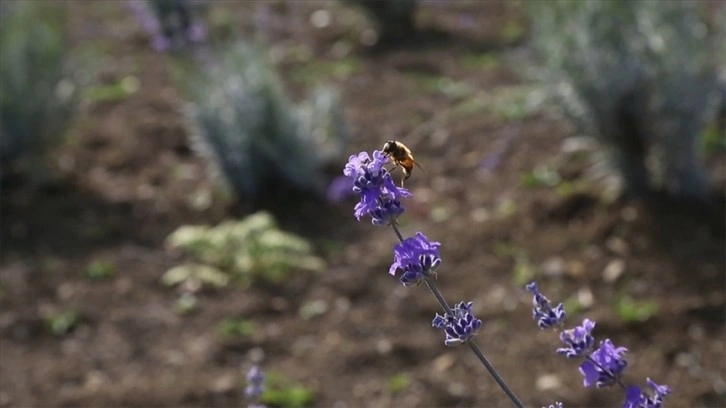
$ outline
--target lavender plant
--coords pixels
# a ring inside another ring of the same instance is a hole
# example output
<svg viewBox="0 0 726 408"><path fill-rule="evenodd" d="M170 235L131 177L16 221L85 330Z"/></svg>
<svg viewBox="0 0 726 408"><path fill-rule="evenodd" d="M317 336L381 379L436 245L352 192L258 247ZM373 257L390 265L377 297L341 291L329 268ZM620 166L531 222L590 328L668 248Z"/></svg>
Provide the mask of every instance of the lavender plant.
<svg viewBox="0 0 726 408"><path fill-rule="evenodd" d="M265 373L256 365L250 369L246 375L247 383L248 385L244 388L245 395L250 402L247 408L263 408L266 407L259 402L265 390L264 381L265 383Z"/></svg>
<svg viewBox="0 0 726 408"><path fill-rule="evenodd" d="M597 348L592 332L595 326L595 322L585 318L581 325L571 329L561 330L566 314L562 303L553 308L549 299L539 292L537 284L533 282L525 286L533 295L533 317L540 329L556 328L560 331L560 340L564 346L557 349L556 353L569 358L582 360L579 369L583 377L583 386L588 387L604 388L616 385L625 391L624 408L658 408L662 406L664 397L672 392L669 386L655 384L650 378L645 379L651 392L646 392L638 386L625 384L622 379L622 375L628 364L624 357L628 350L624 347L616 347L609 338L600 341Z"/></svg>
<svg viewBox="0 0 726 408"><path fill-rule="evenodd" d="M404 238L398 227L398 219L406 211L400 200L413 196L408 190L396 186L388 170L384 166L389 160L381 151L375 150L371 156L366 151L350 157L342 173L352 180L354 193L358 194L360 199L354 208L354 215L359 220L369 216L374 225L391 226L399 241L393 248L394 259L388 273L398 278L405 287L418 286L423 282L433 294L444 311L443 315L436 314L431 325L445 332L445 345L450 346L465 344L471 349L485 368L516 407L523 407L523 404L494 368L473 340L484 323L472 314L472 302L461 302L451 308L433 281L442 262L438 249L442 243L429 240L423 233L418 232L412 237ZM579 368L584 377L584 386L602 388L617 384L625 390L626 398L623 406L627 408L646 408L661 407L664 397L671 392L669 387L656 384L648 378L647 383L653 392L648 393L636 386L626 386L620 378L627 365L624 355L628 349L614 346L610 339L602 340L595 350L595 340L591 335L595 322L585 319L581 326L561 332L560 338L565 346L557 349L557 353L568 357L584 359ZM563 304L553 307L548 299L538 291L536 283L526 286L533 294L533 316L540 328L561 327L566 315ZM558 402L548 407L562 408L562 404Z"/></svg>
<svg viewBox="0 0 726 408"><path fill-rule="evenodd" d="M172 49L180 49L186 46L203 41L206 36L206 28L195 11L198 1L186 0L130 0L129 7L149 36L152 47L158 51L164 51Z"/></svg>
<svg viewBox="0 0 726 408"><path fill-rule="evenodd" d="M408 190L396 186L389 172L384 166L388 159L381 151L375 150L371 157L366 151L350 157L342 173L353 180L353 191L361 197L354 209L354 215L360 221L362 217L370 216L373 224L392 228L400 243L393 247L394 259L388 273L394 276L399 275L400 282L405 286L416 286L425 283L444 311L444 315L437 314L432 322L433 326L444 330L446 338L444 343L448 346L467 344L497 383L517 408L525 407L501 377L473 340L474 336L482 326L482 321L472 314L472 302L461 302L452 309L439 291L434 281L442 261L438 249L441 244L430 240L421 232L417 232L414 237L404 238L398 227L398 218L406 211L400 199L413 196Z"/></svg>
<svg viewBox="0 0 726 408"><path fill-rule="evenodd" d="M36 158L49 147L62 141L78 101L80 79L65 37L66 14L59 4L34 2L4 2L0 10L0 87L0 158L4 169L21 157Z"/></svg>
<svg viewBox="0 0 726 408"><path fill-rule="evenodd" d="M308 102L295 106L289 101L273 68L261 51L245 43L240 43L219 54L219 63L190 81L189 93L193 103L188 112L197 148L209 158L238 196L256 203L262 194L283 187L323 194L327 183L323 171L324 167L341 154L347 142L348 134L345 118L337 93L329 89L319 89Z"/></svg>
<svg viewBox="0 0 726 408"><path fill-rule="evenodd" d="M678 1L657 2L641 0L586 1L578 2L559 0L548 2L528 2L533 28L533 40L544 66L547 81L556 84L556 95L567 114L586 132L597 137L608 150L613 163L621 174L626 192L635 195L643 195L654 189L664 189L673 195L703 199L708 194L708 178L700 155L699 140L708 124L713 122L716 109L719 59L724 18L723 9L710 25L701 3Z"/></svg>

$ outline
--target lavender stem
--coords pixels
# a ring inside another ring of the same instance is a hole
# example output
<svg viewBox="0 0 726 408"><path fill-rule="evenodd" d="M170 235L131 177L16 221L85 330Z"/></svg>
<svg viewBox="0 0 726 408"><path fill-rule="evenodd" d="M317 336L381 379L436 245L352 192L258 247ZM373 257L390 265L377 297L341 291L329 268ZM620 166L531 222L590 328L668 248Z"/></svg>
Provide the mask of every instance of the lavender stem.
<svg viewBox="0 0 726 408"><path fill-rule="evenodd" d="M476 344L470 339L467 343L477 357L500 387L507 395L513 403L516 408L524 408L524 405L504 381ZM448 314L452 314L452 310L435 284L429 277L425 277L425 281L428 287L444 310ZM404 241L403 237L396 223L392 223L391 225L400 242Z"/></svg>

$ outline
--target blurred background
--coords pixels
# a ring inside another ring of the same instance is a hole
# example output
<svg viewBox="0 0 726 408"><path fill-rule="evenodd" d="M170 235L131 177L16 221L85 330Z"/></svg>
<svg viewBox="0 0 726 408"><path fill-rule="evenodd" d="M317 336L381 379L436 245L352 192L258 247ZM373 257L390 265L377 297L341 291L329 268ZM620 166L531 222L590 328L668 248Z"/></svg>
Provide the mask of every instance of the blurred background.
<svg viewBox="0 0 726 408"><path fill-rule="evenodd" d="M509 402L467 350L444 348L442 334L429 326L438 305L424 288L404 288L388 271L395 234L353 218L354 197L341 170L351 154L378 149L390 138L406 143L428 175L416 169L406 185L414 195L400 224L405 236L420 231L443 244L439 284L450 303L468 300L484 324L477 343L528 407L560 400L567 406L619 406L624 398L619 390L584 390L576 362L556 357L557 335L536 329L524 285L534 279L553 301L566 303L570 328L586 317L597 321L595 336L629 348L626 382L644 385L646 376L675 389L668 406L726 407L725 328L726 83L725 6L719 1L457 1L452 0L208 1L201 0L57 1L4 1L0 4L0 406L244 406L245 370L257 362L270 376L263 402L270 406L508 406Z"/></svg>

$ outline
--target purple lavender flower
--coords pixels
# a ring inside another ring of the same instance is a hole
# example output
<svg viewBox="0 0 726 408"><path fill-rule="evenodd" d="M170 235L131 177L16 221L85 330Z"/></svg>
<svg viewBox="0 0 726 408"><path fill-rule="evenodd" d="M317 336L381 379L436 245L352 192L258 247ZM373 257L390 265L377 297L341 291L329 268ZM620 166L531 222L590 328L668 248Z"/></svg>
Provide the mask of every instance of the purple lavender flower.
<svg viewBox="0 0 726 408"><path fill-rule="evenodd" d="M532 300L533 310L533 319L537 320L539 329L543 329L562 324L566 316L564 306L561 302L557 307L553 309L551 303L548 298L547 298L539 292L536 282L532 282L526 286L526 289L534 295Z"/></svg>
<svg viewBox="0 0 726 408"><path fill-rule="evenodd" d="M559 354L564 355L568 358L582 357L587 355L592 350L595 341L591 333L596 323L588 319L584 319L582 325L569 330L565 330L560 333L560 340L568 347L559 348L555 351Z"/></svg>
<svg viewBox="0 0 726 408"><path fill-rule="evenodd" d="M658 385L649 378L645 379L649 387L653 390L653 394L649 396L642 392L641 388L637 386L631 386L626 389L626 400L622 408L661 408L663 404L663 398L672 392L671 388L665 385Z"/></svg>
<svg viewBox="0 0 726 408"><path fill-rule="evenodd" d="M398 271L403 271L400 280L404 286L418 285L427 277L436 276L436 270L440 265L442 261L440 257L438 248L442 245L438 242L429 241L427 237L418 231L414 237L409 237L399 244L394 246L394 261L389 269L389 274L395 276Z"/></svg>
<svg viewBox="0 0 726 408"><path fill-rule="evenodd" d="M206 27L201 23L197 21L192 23L186 32L186 37L190 43L198 43L203 41L206 37Z"/></svg>
<svg viewBox="0 0 726 408"><path fill-rule="evenodd" d="M626 399L623 405L623 408L639 408L643 407L644 398L640 387L636 386L629 386L626 390Z"/></svg>
<svg viewBox="0 0 726 408"><path fill-rule="evenodd" d="M372 223L375 225L390 225L394 223L400 215L404 213L405 209L398 200L392 199L389 195L385 195L380 198L380 203L370 214L372 218Z"/></svg>
<svg viewBox="0 0 726 408"><path fill-rule="evenodd" d="M165 36L161 34L152 36L151 41L150 41L153 49L160 52L169 50L171 47L171 41Z"/></svg>
<svg viewBox="0 0 726 408"><path fill-rule="evenodd" d="M387 170L383 167L387 160L386 156L376 149L373 153L373 159L365 152L350 156L343 173L353 179L353 192L360 194L360 202L354 207L354 214L359 221L364 215L371 215L375 225L384 225L393 223L405 210L400 203L400 198L412 196L408 190L396 187L395 183Z"/></svg>
<svg viewBox="0 0 726 408"><path fill-rule="evenodd" d="M554 404L551 404L546 407L541 407L544 408L563 408L563 403L559 402L555 402Z"/></svg>
<svg viewBox="0 0 726 408"><path fill-rule="evenodd" d="M128 4L129 9L139 21L144 30L150 35L157 35L160 31L160 25L157 19L153 13L148 7L144 1L140 0L131 0Z"/></svg>
<svg viewBox="0 0 726 408"><path fill-rule="evenodd" d="M255 365L248 372L246 376L248 383L247 387L245 389L245 394L248 398L252 399L256 399L260 397L264 391L265 387L264 386L265 375L259 367Z"/></svg>
<svg viewBox="0 0 726 408"><path fill-rule="evenodd" d="M432 322L432 326L444 330L446 335L445 344L451 346L463 343L467 341L478 332L482 325L482 321L474 317L471 311L472 302L464 303L463 301L453 307L451 312L442 316L437 313Z"/></svg>
<svg viewBox="0 0 726 408"><path fill-rule="evenodd" d="M584 387L590 387L594 385L598 388L612 386L618 379L623 371L627 366L627 362L623 357L627 350L625 347L614 347L610 340L606 339L600 343L600 347L591 354L580 366L580 371L584 377Z"/></svg>

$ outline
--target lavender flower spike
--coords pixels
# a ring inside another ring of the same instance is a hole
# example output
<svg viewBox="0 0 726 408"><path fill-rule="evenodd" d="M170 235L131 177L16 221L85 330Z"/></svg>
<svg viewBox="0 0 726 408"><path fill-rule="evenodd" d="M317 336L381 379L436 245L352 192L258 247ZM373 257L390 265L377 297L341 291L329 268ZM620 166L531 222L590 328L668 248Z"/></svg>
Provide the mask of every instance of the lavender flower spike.
<svg viewBox="0 0 726 408"><path fill-rule="evenodd" d="M474 316L471 312L472 302L465 303L461 302L452 308L451 313L447 313L444 317L437 313L432 322L432 326L437 328L444 329L446 335L445 344L451 346L466 342L476 335L482 325L482 321Z"/></svg>
<svg viewBox="0 0 726 408"><path fill-rule="evenodd" d="M248 372L246 376L248 383L247 387L245 389L245 394L248 398L253 399L257 399L263 394L264 390L264 385L265 375L259 367L255 365Z"/></svg>
<svg viewBox="0 0 726 408"><path fill-rule="evenodd" d="M536 282L532 282L526 286L526 289L534 295L532 300L533 310L533 319L537 320L538 326L540 329L544 329L562 324L566 316L563 303L561 303L553 309L551 303L548 298L547 298L539 292Z"/></svg>
<svg viewBox="0 0 726 408"><path fill-rule="evenodd" d="M580 366L580 371L584 377L584 387L590 387L594 385L598 388L609 387L616 383L623 371L627 366L627 362L623 357L627 350L625 347L615 347L608 338L600 343L600 347L591 354Z"/></svg>
<svg viewBox="0 0 726 408"><path fill-rule="evenodd" d="M563 403L561 402L556 402L553 404L551 404L546 407L541 407L544 408L563 408Z"/></svg>
<svg viewBox="0 0 726 408"><path fill-rule="evenodd" d="M587 355L593 348L595 340L591 333L595 326L595 322L588 319L584 319L582 325L578 326L573 329L565 330L560 333L560 339L567 347L557 349L556 352L561 355L564 355L568 358L583 357Z"/></svg>
<svg viewBox="0 0 726 408"><path fill-rule="evenodd" d="M622 408L661 408L663 404L663 398L672 392L671 388L665 385L658 385L649 378L646 378L648 385L653 391L653 395L649 396L642 392L641 388L637 386L631 386L626 389L626 400Z"/></svg>
<svg viewBox="0 0 726 408"><path fill-rule="evenodd" d="M389 269L389 274L394 275L399 271L403 271L400 280L404 286L411 286L420 284L427 277L436 276L436 270L442 262L438 250L441 244L438 242L429 241L427 237L418 231L415 236L406 239L402 242L394 246L394 261Z"/></svg>
<svg viewBox="0 0 726 408"><path fill-rule="evenodd" d="M387 225L395 223L396 219L403 213L404 209L400 202L401 198L412 196L406 189L397 187L388 171L383 167L387 160L383 153L375 150L372 158L365 152L350 156L349 160L342 172L353 180L353 192L360 194L360 202L354 207L354 214L359 221L363 216L371 215L374 225Z"/></svg>

